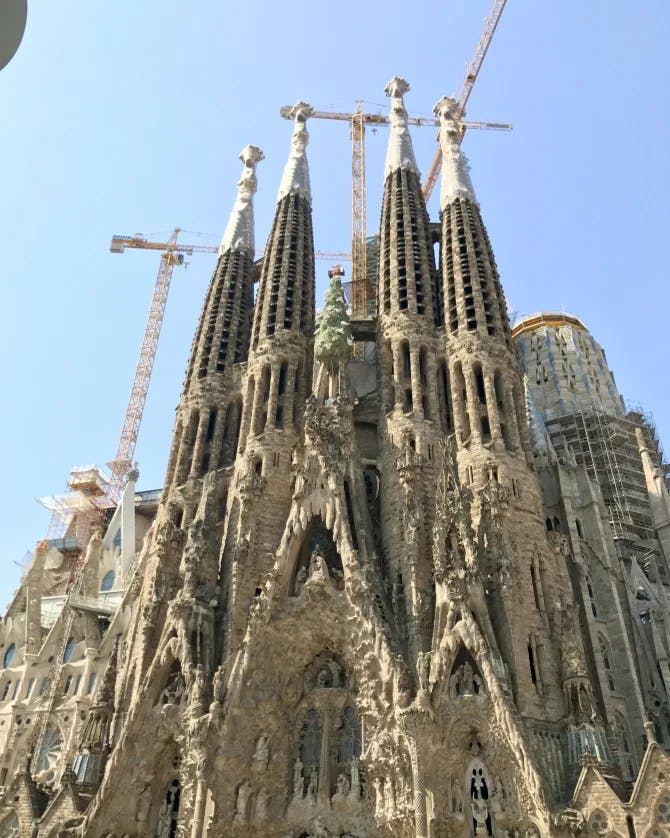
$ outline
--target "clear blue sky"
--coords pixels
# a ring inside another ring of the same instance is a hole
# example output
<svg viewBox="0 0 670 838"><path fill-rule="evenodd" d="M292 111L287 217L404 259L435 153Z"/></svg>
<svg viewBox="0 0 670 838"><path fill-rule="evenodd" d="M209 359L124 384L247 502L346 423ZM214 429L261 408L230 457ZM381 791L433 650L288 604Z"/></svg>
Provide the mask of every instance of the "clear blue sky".
<svg viewBox="0 0 670 838"><path fill-rule="evenodd" d="M0 201L4 326L0 331L2 460L5 476L0 489L0 517L5 535L1 555L0 606L7 601L19 578L17 562L45 533L49 517L33 499L63 490L70 465L108 461L114 454L158 264L155 253L109 254L112 233L165 235L175 226L220 237L235 194L239 149L251 141L267 154L258 171L257 244L262 247L270 226L277 187L287 153L290 126L277 115L280 106L302 98L320 109L352 110L361 98L369 110L388 110L382 88L393 74L405 75L413 87L406 100L410 114L429 114L438 96L458 90L491 0L444 0L440 3L258 0L252 4L223 2L85 3L63 0L57 3L31 2L25 36L16 57L0 74L2 197ZM559 0L510 0L469 106L470 118L514 122L514 133L469 132L465 146L508 299L520 313L563 308L580 316L605 349L623 395L653 411L662 437L670 448L670 420L665 343L670 305L667 284L669 106L668 102L670 6L666 0ZM176 271L137 453L141 489L161 486L176 406L193 331L215 258L195 255L188 269ZM334 251L350 249L349 133L345 123L312 121L310 149L317 249ZM377 229L386 133L368 134L368 230ZM427 128L414 131L416 157L425 172L435 151L435 131ZM318 263L318 296L323 296L328 263Z"/></svg>

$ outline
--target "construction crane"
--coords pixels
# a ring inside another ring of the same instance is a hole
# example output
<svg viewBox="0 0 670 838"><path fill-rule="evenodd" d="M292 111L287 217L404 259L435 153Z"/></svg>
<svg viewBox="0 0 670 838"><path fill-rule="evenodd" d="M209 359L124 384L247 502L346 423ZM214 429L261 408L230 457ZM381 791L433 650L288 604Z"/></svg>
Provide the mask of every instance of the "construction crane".
<svg viewBox="0 0 670 838"><path fill-rule="evenodd" d="M360 101L357 111L352 113L315 110L309 118L346 121L351 124L352 154L352 297L352 318L364 318L368 316L367 305L372 290L367 279L366 250L365 169L365 124L384 126L390 124L388 115L364 113ZM470 128L493 130L512 130L509 123L470 121L462 124ZM439 120L433 117L408 117L408 124L415 126L439 126ZM282 106L279 114L286 119L291 119L292 106Z"/></svg>
<svg viewBox="0 0 670 838"><path fill-rule="evenodd" d="M347 121L351 127L352 157L352 256L351 303L352 319L368 318L368 302L374 295L367 277L366 248L366 197L365 174L365 125L385 126L390 123L389 117L381 114L364 113L359 100L357 110L352 113L314 110L310 118ZM461 128L461 139L466 128L493 130L511 130L512 126L508 123L469 121L463 119L466 105L501 15L507 0L495 0L493 8L486 20L484 32L468 69L458 98L456 115ZM438 151L422 190L427 201L438 177L441 164L441 156ZM415 126L439 126L439 120L431 117L408 117L408 124ZM284 119L291 119L292 106L283 106L279 113Z"/></svg>
<svg viewBox="0 0 670 838"><path fill-rule="evenodd" d="M459 122L461 127L460 137L462 141L466 128L471 126L463 119L469 99L505 7L508 0L494 0L492 8L485 22L484 30L471 61L468 67L459 93L455 100L456 104L455 117ZM438 148L423 185L423 192L426 203L430 199L440 171L442 159L441 150Z"/></svg>
<svg viewBox="0 0 670 838"><path fill-rule="evenodd" d="M126 248L161 251L161 258L142 343L115 457L111 464L112 473L107 496L113 504L117 503L127 480L128 473L131 468L154 363L174 266L184 265L184 258L195 253L217 253L219 248L211 245L178 243L177 239L181 229L176 227L166 241L150 241L140 234L129 236L114 235L109 250L114 253L123 253ZM315 255L319 259L346 260L351 258L350 254L318 251ZM262 251L256 251L256 258L262 258Z"/></svg>

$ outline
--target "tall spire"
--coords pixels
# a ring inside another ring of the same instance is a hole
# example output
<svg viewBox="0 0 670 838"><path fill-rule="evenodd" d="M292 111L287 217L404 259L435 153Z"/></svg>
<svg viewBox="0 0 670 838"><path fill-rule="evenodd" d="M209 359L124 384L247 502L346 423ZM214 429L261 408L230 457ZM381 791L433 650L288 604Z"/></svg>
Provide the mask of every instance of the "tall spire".
<svg viewBox="0 0 670 838"><path fill-rule="evenodd" d="M220 245L218 262L212 277L195 336L183 392L188 390L194 380L203 379L214 373L223 373L234 364L245 359L248 347L251 314L253 306L253 282L252 275L254 252L253 196L257 185L255 170L257 163L265 157L257 146L247 145L238 156L243 163L243 169L238 185L237 195Z"/></svg>
<svg viewBox="0 0 670 838"><path fill-rule="evenodd" d="M257 188L255 169L258 162L264 159L264 154L258 146L248 145L240 152L239 158L243 163L243 169L241 177L237 185L237 197L229 218L219 249L219 256L228 250L254 251L254 243L253 196Z"/></svg>
<svg viewBox="0 0 670 838"><path fill-rule="evenodd" d="M291 148L280 184L274 221L267 241L254 313L252 349L257 350L260 340L285 330L292 330L311 337L314 326L314 250L312 228L310 179L306 150L308 139L306 121L313 112L313 108L301 100L292 108L291 115L295 121L291 141Z"/></svg>
<svg viewBox="0 0 670 838"><path fill-rule="evenodd" d="M283 174L278 193L278 202L285 196L293 193L301 195L311 201L309 170L306 154L306 148L309 140L309 136L306 126L306 121L312 114L314 109L305 102L300 101L292 108L291 116L294 120L294 128L291 140L291 150Z"/></svg>
<svg viewBox="0 0 670 838"><path fill-rule="evenodd" d="M407 122L407 115L402 96L410 87L403 78L395 77L386 85L385 92L392 100L390 119L391 128L385 166L385 178L381 217L379 263L380 313L394 316L403 310L412 315L425 315L437 325L441 325L442 311L441 292L437 280L429 220L421 188L419 172L416 164Z"/></svg>
<svg viewBox="0 0 670 838"><path fill-rule="evenodd" d="M391 128L383 177L387 178L390 173L399 169L407 169L419 175L407 122L407 113L402 96L411 89L408 82L400 77L394 76L387 85L384 92L391 98L390 124Z"/></svg>
<svg viewBox="0 0 670 838"><path fill-rule="evenodd" d="M443 97L434 106L433 112L440 121L439 137L442 153L442 177L440 195L440 206L442 210L455 199L459 197L468 199L477 204L476 196L469 172L470 168L466 158L460 149L460 130L456 121L457 104L453 98Z"/></svg>

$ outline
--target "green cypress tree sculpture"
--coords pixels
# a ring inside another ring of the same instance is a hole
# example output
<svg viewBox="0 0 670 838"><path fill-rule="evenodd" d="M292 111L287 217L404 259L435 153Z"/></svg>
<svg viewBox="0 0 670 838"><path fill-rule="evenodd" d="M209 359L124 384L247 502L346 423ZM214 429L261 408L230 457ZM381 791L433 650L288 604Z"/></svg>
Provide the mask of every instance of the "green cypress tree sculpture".
<svg viewBox="0 0 670 838"><path fill-rule="evenodd" d="M324 307L319 318L314 347L316 361L325 364L330 373L334 373L338 365L346 363L351 356L352 333L341 281L339 273L333 273L329 287L326 293Z"/></svg>

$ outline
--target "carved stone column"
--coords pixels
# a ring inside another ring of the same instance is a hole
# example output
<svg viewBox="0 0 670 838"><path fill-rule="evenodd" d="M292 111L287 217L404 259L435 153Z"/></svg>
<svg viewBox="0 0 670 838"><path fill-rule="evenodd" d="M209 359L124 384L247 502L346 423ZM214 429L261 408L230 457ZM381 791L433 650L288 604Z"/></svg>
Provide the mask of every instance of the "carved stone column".
<svg viewBox="0 0 670 838"><path fill-rule="evenodd" d="M415 838L428 838L428 826L425 785L418 749L417 734L419 729L424 725L426 720L424 712L415 707L410 707L406 713L400 718L407 742L412 770L413 782L413 790L415 821Z"/></svg>
<svg viewBox="0 0 670 838"><path fill-rule="evenodd" d="M207 765L207 757L203 751L197 757L196 771L195 794L193 813L193 819L191 831L191 838L200 838L204 835L206 806L207 800L207 785L206 781Z"/></svg>

